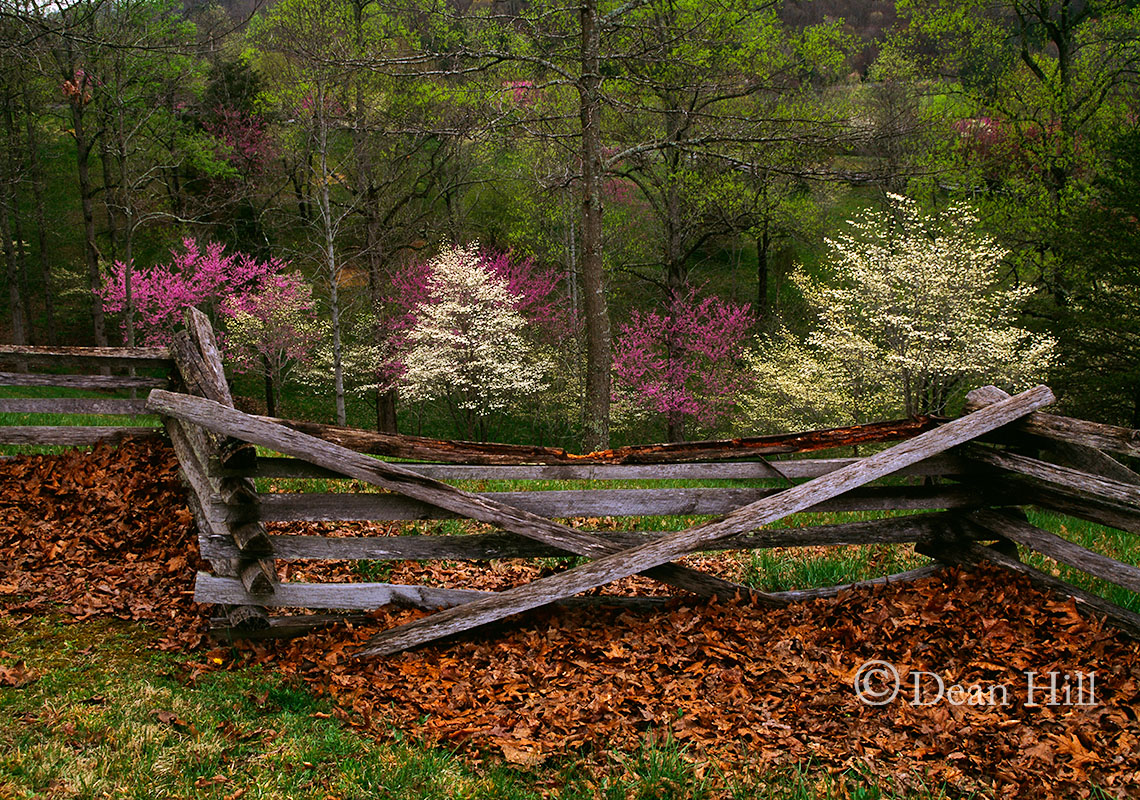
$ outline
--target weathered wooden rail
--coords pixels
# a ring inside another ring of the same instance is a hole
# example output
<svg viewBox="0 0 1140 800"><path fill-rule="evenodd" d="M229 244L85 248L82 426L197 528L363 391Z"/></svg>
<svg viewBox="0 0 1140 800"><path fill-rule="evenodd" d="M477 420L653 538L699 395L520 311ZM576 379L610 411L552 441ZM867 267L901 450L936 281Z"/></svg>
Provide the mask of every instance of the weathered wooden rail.
<svg viewBox="0 0 1140 800"><path fill-rule="evenodd" d="M253 416L235 410L212 331L204 316L192 311L168 351L34 351L28 348L0 348L0 358L13 361L17 384L153 389L144 408L161 416L186 478L199 532L199 547L213 574L198 574L195 598L221 607L213 623L220 634L241 637L294 635L392 602L434 610L434 614L378 635L360 655L390 654L549 603L656 605L664 600L581 594L638 572L685 592L722 597L743 594L770 606L836 594L852 586L761 593L673 562L689 552L834 545L910 544L934 560L926 567L864 583L915 580L950 564L995 564L1067 597L1139 637L1140 616L1020 562L1017 549L1032 550L1132 592L1140 592L1140 569L1030 525L1022 509L1032 506L1140 534L1140 475L1109 455L1140 456L1140 432L1043 413L1053 395L1043 386L1012 398L991 386L970 393L965 416L954 420L912 420L777 436L628 448L580 456L549 448L440 441ZM314 583L281 581L278 562L309 560L471 560L568 556L585 556L587 563L515 589L493 592L373 582ZM264 523L317 520L416 521L458 518L487 523L494 530L453 536L410 531L390 536L326 536L268 532ZM138 412L137 398L15 398L0 402L0 411L73 413L97 408ZM586 518L634 516L653 529L658 517L717 517L684 530L603 531L580 528ZM466 492L446 482L589 480L588 489ZM868 521L783 528L764 527L789 515L822 511L892 512ZM62 356L102 370L132 369L132 375L32 375L23 371L29 363L63 364ZM865 458L771 458L872 442L889 447ZM605 488L608 481L707 481L691 487ZM258 492L257 481L284 478L307 491ZM136 374L143 368L170 370L172 392L155 385L160 379ZM103 440L96 434L82 434L67 443ZM349 490L345 482L365 483L368 491ZM27 432L21 441L46 442ZM255 445L275 455L258 457Z"/></svg>
<svg viewBox="0 0 1140 800"><path fill-rule="evenodd" d="M98 393L92 397L0 397L0 414L146 416L145 397L136 396L140 390L172 386L173 361L166 348L95 348L0 345L0 385L20 390L33 387L49 387ZM82 446L121 441L125 437L157 435L162 431L156 427L113 425L0 425L0 444ZM32 372L32 368L48 370ZM112 370L127 374L111 374Z"/></svg>

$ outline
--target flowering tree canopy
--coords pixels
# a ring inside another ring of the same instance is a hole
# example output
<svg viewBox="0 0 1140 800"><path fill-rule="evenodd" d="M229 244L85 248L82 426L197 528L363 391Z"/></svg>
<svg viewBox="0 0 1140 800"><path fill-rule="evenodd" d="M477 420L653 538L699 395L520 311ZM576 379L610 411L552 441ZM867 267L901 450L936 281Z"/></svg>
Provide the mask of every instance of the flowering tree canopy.
<svg viewBox="0 0 1140 800"><path fill-rule="evenodd" d="M309 362L325 335L325 326L318 320L310 286L298 272L269 275L256 290L226 298L221 302L220 311L226 322L223 343L227 358L238 372L253 372L264 376L268 414L275 416L280 389L295 367Z"/></svg>
<svg viewBox="0 0 1140 800"><path fill-rule="evenodd" d="M184 252L173 252L171 263L140 269L118 262L113 265L100 293L104 309L108 314L126 311L128 277L136 321L142 333L141 342L147 345L168 345L174 331L181 323L184 310L189 307L214 308L225 298L235 298L254 290L269 278L283 270L284 263L276 259L261 261L243 253L226 254L224 244L208 243L203 251L193 239L188 238L183 241Z"/></svg>
<svg viewBox="0 0 1140 800"><path fill-rule="evenodd" d="M791 346L785 333L764 344L753 363L766 379L757 381L758 401L753 410L763 419L810 397L787 386L796 376L827 375L829 379L815 382L817 409L844 410L835 423L865 421L870 416L940 413L964 390L983 381L1004 384L1013 390L1039 378L1051 367L1055 341L1016 326L1018 309L1031 290L1002 288L998 268L1006 252L990 237L976 231L976 219L965 206L954 205L938 217L921 213L913 200L891 194L889 210L870 210L851 222L851 232L829 241L831 277L824 283L799 271L794 279L819 320L803 347ZM811 358L816 364L805 368L803 360Z"/></svg>
<svg viewBox="0 0 1140 800"><path fill-rule="evenodd" d="M513 399L542 390L546 367L525 335L527 320L520 308L543 309L545 300L511 290L509 274L504 274L507 259L481 257L477 245L447 248L415 274L423 274L422 283L412 282L424 291L418 302L409 308L409 325L401 334L400 358L403 369L400 385L410 400L446 400L466 438L485 435L485 419L490 413L506 409Z"/></svg>
<svg viewBox="0 0 1140 800"><path fill-rule="evenodd" d="M745 377L741 369L743 343L753 322L749 304L738 305L714 296L698 298L695 290L690 288L676 295L663 310L644 313L634 310L629 323L623 325L615 341L614 372L620 389L626 390L628 400L636 406L665 416L670 440L677 441L684 437L685 423L691 419L709 427L734 407Z"/></svg>

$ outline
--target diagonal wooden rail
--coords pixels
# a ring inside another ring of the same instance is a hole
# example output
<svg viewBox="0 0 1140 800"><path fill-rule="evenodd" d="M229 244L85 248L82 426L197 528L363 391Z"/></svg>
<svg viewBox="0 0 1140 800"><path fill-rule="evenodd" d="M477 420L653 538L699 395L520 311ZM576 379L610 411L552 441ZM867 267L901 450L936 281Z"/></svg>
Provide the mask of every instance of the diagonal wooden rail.
<svg viewBox="0 0 1140 800"><path fill-rule="evenodd" d="M458 513L464 517L496 525L508 531L555 546L566 552L596 558L620 552L621 545L482 496L463 491L394 464L386 463L258 417L245 414L225 405L198 397L157 390L148 397L147 407L153 412L198 425L211 431L275 450L391 491ZM730 598L738 594L750 595L758 602L779 606L784 603L758 591L681 566L668 564L648 571L648 576L682 589L704 595Z"/></svg>

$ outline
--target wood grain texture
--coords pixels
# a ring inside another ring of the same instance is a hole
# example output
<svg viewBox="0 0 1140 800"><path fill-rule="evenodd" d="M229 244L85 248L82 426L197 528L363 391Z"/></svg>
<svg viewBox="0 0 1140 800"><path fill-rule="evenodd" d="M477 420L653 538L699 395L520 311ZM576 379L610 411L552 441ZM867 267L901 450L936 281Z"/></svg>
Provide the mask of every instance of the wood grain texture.
<svg viewBox="0 0 1140 800"><path fill-rule="evenodd" d="M1140 456L1140 431L1118 426L1107 425L1038 412L1019 422L1013 429L1021 432L1091 448L1133 456ZM995 387L983 387L968 393L966 403L966 411L983 408L992 402L993 398L1005 393Z"/></svg>
<svg viewBox="0 0 1140 800"><path fill-rule="evenodd" d="M1095 552L1069 541L1051 532L1035 527L1027 522L996 511L984 510L969 514L966 518L990 532L1002 536L1101 579L1140 594L1140 568L1119 561Z"/></svg>
<svg viewBox="0 0 1140 800"><path fill-rule="evenodd" d="M115 398L0 398L0 413L63 414L134 415L146 415L145 399Z"/></svg>
<svg viewBox="0 0 1140 800"><path fill-rule="evenodd" d="M274 607L288 607L363 611L376 609L388 604L432 610L451 607L469 602L474 598L491 597L496 593L476 590L380 583L279 583L272 598L263 598L248 593L240 581L228 578L221 578L205 573L197 573L194 600L199 603L232 604L262 603ZM601 595L567 598L566 604L575 607L594 607L608 605L647 609L665 606L672 597L628 597Z"/></svg>
<svg viewBox="0 0 1140 800"><path fill-rule="evenodd" d="M1097 497L1135 507L1140 506L1140 486L1124 483L1010 452L1001 452L977 446L968 448L965 452L970 459L1005 471Z"/></svg>
<svg viewBox="0 0 1140 800"><path fill-rule="evenodd" d="M88 446L104 443L114 444L130 439L162 436L162 428L139 426L2 426L0 430L0 444L7 444L67 446Z"/></svg>
<svg viewBox="0 0 1140 800"><path fill-rule="evenodd" d="M21 362L44 365L62 364L91 366L153 367L171 368L173 364L166 347L78 347L28 346L0 344L0 363Z"/></svg>
<svg viewBox="0 0 1140 800"><path fill-rule="evenodd" d="M400 463L404 469L441 481L560 480L724 480L803 479L817 477L853 463L859 459L827 459L806 458L774 461L717 462L650 465L477 465ZM338 472L291 458L260 457L252 470L217 470L219 476L244 476L260 478L345 479ZM962 459L950 455L924 461L900 471L899 475L926 477L962 475L966 467Z"/></svg>
<svg viewBox="0 0 1140 800"><path fill-rule="evenodd" d="M232 407L233 401L224 373L224 367L211 323L204 313L191 306L185 313L186 329L192 341L196 346L201 356L204 376L203 396L220 403Z"/></svg>
<svg viewBox="0 0 1140 800"><path fill-rule="evenodd" d="M165 418L164 423L179 462L180 470L189 487L188 501L199 528L199 544L202 555L210 561L211 567L218 576L233 580L244 588L243 581L248 581L251 587L262 590L261 594L271 594L276 582L275 574L262 574L260 584L253 572L244 568L240 556L207 556L211 542L233 547L233 539L224 520L225 508L214 495L214 487L201 460L202 453L195 452L189 433L192 427L170 418ZM237 631L262 631L271 628L266 608L253 602L244 601L237 605L224 605L222 609L229 627Z"/></svg>
<svg viewBox="0 0 1140 800"><path fill-rule="evenodd" d="M777 488L760 489L704 488L688 489L554 490L550 491L491 492L475 495L489 502L500 503L536 515L559 518L586 517L673 516L722 515L780 492ZM368 493L271 493L261 495L260 519L266 522L297 521L403 520L429 520L458 518L464 514L396 495ZM823 512L965 508L988 505L986 493L976 487L870 487L825 501L808 510Z"/></svg>
<svg viewBox="0 0 1140 800"><path fill-rule="evenodd" d="M169 378L159 378L132 376L58 374L40 374L0 372L0 386L16 386L23 387L38 386L61 387L80 389L107 389L116 390L121 389L165 387L169 385Z"/></svg>
<svg viewBox="0 0 1140 800"><path fill-rule="evenodd" d="M274 535L269 537L273 555L279 560L448 560L481 561L515 558L565 557L565 552L556 547L509 533L450 535L426 535L335 537L304 535ZM928 513L863 522L758 531L717 541L708 546L710 551L763 549L775 547L823 546L907 543L929 538L945 525L949 513ZM664 531L603 531L596 534L626 549L660 537ZM238 558L242 553L229 542L211 540L201 545L204 558Z"/></svg>
<svg viewBox="0 0 1140 800"><path fill-rule="evenodd" d="M1089 497L1061 489L1032 484L1024 481L1025 485L1016 490L1023 499L1022 501L1012 500L1001 505L1019 505L1026 501L1044 509L1125 531L1140 534L1140 512L1129 506Z"/></svg>
<svg viewBox="0 0 1140 800"><path fill-rule="evenodd" d="M598 557L620 551L619 547L596 536L480 496L468 493L406 470L394 464L389 464L208 400L156 390L148 397L148 408L244 441L250 442L336 470L365 482L497 527L553 545L567 552L590 557ZM665 565L649 573L651 577L698 594L730 597L741 593L750 595L758 602L765 602L765 595L684 567Z"/></svg>
<svg viewBox="0 0 1140 800"><path fill-rule="evenodd" d="M593 561L568 571L495 596L443 611L377 635L357 654L361 657L386 655L479 626L634 574L708 545L712 541L744 533L816 505L992 431L1055 401L1052 392L1043 385L989 406L839 470L785 490L736 511L722 519L670 535L641 546Z"/></svg>

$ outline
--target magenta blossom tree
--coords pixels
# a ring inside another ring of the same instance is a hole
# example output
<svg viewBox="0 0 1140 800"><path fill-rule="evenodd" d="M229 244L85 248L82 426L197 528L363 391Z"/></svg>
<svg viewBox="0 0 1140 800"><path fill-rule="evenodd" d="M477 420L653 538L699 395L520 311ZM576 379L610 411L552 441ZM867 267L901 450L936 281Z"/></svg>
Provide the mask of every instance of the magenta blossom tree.
<svg viewBox="0 0 1140 800"><path fill-rule="evenodd" d="M311 287L299 272L270 275L254 290L223 299L220 306L220 313L225 322L222 344L229 362L237 372L259 374L264 381L268 415L276 416L281 388L296 368L311 363L325 332L316 312Z"/></svg>
<svg viewBox="0 0 1140 800"><path fill-rule="evenodd" d="M745 375L741 367L744 342L754 322L749 304L739 305L714 296L699 298L695 289L689 288L678 293L663 309L646 312L632 311L630 323L622 325L614 344L614 372L617 384L628 393L627 401L642 409L665 416L669 441L684 441L687 424L693 421L709 428L735 407L737 398L744 387Z"/></svg>
<svg viewBox="0 0 1140 800"><path fill-rule="evenodd" d="M118 262L113 265L100 292L104 312L111 314L123 313L123 329L132 324L141 335L138 340L147 345L166 345L181 322L185 308L194 307L214 313L223 299L236 298L256 290L269 278L282 271L286 265L278 259L262 261L241 252L227 254L223 244L209 242L203 250L193 238L183 240L183 252L172 252L171 262L141 269Z"/></svg>

